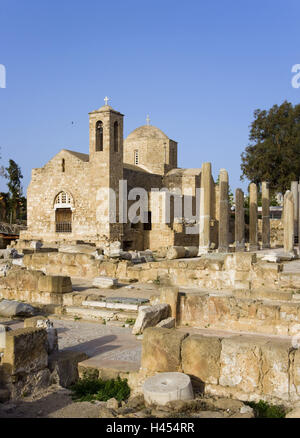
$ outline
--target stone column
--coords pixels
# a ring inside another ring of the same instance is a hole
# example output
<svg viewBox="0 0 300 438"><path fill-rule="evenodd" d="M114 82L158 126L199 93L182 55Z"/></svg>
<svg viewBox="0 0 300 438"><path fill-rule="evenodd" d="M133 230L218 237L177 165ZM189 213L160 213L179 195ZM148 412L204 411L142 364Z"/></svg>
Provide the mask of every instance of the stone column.
<svg viewBox="0 0 300 438"><path fill-rule="evenodd" d="M269 187L267 182L262 182L262 248L270 248L270 206Z"/></svg>
<svg viewBox="0 0 300 438"><path fill-rule="evenodd" d="M239 188L237 188L235 194L235 250L236 252L240 252L245 251L245 228L244 205L244 195L243 191Z"/></svg>
<svg viewBox="0 0 300 438"><path fill-rule="evenodd" d="M288 190L284 196L284 252L290 254L294 254L294 198L292 192Z"/></svg>
<svg viewBox="0 0 300 438"><path fill-rule="evenodd" d="M291 184L291 191L293 195L294 205L294 236L298 236L298 207L298 195L299 197L298 190L298 182L296 181L292 181Z"/></svg>
<svg viewBox="0 0 300 438"><path fill-rule="evenodd" d="M228 173L225 169L221 169L219 177L219 244L218 251L223 253L229 251L229 209L228 186Z"/></svg>
<svg viewBox="0 0 300 438"><path fill-rule="evenodd" d="M210 229L211 207L211 198L212 184L211 167L211 163L207 162L202 164L201 173L200 201L199 235L199 255L203 254L208 252L210 248Z"/></svg>
<svg viewBox="0 0 300 438"><path fill-rule="evenodd" d="M257 186L255 183L251 183L249 187L249 193L250 197L249 202L250 213L249 226L249 250L252 251L257 251L258 249L257 223Z"/></svg>

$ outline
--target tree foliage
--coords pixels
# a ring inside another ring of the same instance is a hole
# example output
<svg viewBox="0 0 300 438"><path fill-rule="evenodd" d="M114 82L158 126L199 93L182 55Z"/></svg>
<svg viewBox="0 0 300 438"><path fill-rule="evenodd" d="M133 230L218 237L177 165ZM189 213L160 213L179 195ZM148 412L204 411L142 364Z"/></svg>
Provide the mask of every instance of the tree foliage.
<svg viewBox="0 0 300 438"><path fill-rule="evenodd" d="M14 160L10 159L8 167L4 169L4 175L8 180L7 186L9 190L8 197L8 207L10 218L14 223L20 216L21 211L24 210L24 206L26 209L26 199L22 195L22 189L21 180L23 176L20 168Z"/></svg>
<svg viewBox="0 0 300 438"><path fill-rule="evenodd" d="M257 109L254 113L254 120L251 125L249 138L250 142L241 156L242 161L241 166L242 174L241 179L246 178L257 184L263 181L268 181L272 190L284 193L290 186L291 181L299 179L300 173L300 104L294 106L290 103L286 101L279 106L275 104L269 111Z"/></svg>

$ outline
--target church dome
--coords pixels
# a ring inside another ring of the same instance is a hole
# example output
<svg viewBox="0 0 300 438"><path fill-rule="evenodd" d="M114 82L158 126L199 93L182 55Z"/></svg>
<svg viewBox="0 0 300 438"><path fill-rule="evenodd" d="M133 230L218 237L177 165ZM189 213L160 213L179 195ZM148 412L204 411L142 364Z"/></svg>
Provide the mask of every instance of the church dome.
<svg viewBox="0 0 300 438"><path fill-rule="evenodd" d="M150 125L145 125L137 128L129 134L126 140L134 140L146 138L159 139L164 139L168 140L169 139L165 133L158 128L154 126Z"/></svg>

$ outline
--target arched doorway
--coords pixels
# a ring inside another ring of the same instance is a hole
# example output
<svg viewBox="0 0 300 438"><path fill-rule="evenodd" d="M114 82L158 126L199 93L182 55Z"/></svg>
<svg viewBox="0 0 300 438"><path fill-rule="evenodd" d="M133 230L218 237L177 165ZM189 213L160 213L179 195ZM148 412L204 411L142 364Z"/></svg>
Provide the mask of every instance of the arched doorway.
<svg viewBox="0 0 300 438"><path fill-rule="evenodd" d="M72 207L73 201L71 196L67 193L62 191L56 196L54 204L55 212L55 229L57 233L72 233Z"/></svg>

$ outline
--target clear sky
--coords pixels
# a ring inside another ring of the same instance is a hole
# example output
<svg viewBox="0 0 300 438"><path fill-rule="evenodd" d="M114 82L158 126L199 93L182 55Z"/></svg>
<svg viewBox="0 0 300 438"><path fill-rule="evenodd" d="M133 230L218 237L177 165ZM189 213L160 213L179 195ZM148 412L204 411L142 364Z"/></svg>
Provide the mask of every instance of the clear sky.
<svg viewBox="0 0 300 438"><path fill-rule="evenodd" d="M0 88L0 142L3 165L11 158L20 165L24 176L23 184L25 189L29 183L31 168L42 166L61 149L66 148L88 153L88 112L101 107L106 94L111 98L110 104L125 115L125 137L138 126L145 124L146 115L150 114L151 122L179 143L179 167L201 167L202 162L211 161L215 178L220 168L228 169L231 188L247 187L247 183L240 183L240 155L248 142L249 126L256 108L268 108L287 99L295 104L300 102L300 88L295 89L291 87L292 66L300 63L300 0L150 0L88 0L0 0L0 64L5 65L7 74L7 89ZM6 190L6 181L0 178L0 190Z"/></svg>

